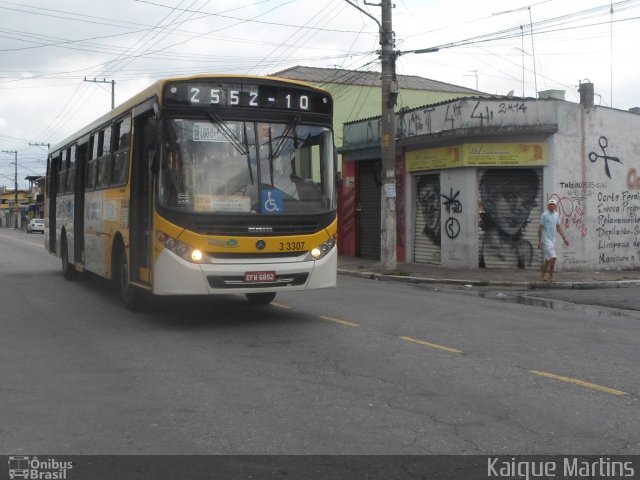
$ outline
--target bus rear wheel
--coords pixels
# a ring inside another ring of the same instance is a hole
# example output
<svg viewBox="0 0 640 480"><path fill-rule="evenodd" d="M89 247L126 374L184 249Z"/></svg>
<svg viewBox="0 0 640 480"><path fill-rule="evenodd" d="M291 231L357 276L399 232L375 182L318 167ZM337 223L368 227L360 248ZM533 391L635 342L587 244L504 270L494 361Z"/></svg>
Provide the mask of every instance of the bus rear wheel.
<svg viewBox="0 0 640 480"><path fill-rule="evenodd" d="M143 300L143 292L129 282L127 255L122 246L118 250L118 254L116 260L116 267L114 271L114 280L124 306L131 311L138 311L141 309Z"/></svg>
<svg viewBox="0 0 640 480"><path fill-rule="evenodd" d="M247 293L245 294L249 302L256 305L264 305L268 304L272 302L276 296L276 292L263 292L259 293Z"/></svg>
<svg viewBox="0 0 640 480"><path fill-rule="evenodd" d="M63 276L66 280L71 281L76 279L77 273L74 265L69 262L68 247L66 237L63 237L61 241L61 259Z"/></svg>

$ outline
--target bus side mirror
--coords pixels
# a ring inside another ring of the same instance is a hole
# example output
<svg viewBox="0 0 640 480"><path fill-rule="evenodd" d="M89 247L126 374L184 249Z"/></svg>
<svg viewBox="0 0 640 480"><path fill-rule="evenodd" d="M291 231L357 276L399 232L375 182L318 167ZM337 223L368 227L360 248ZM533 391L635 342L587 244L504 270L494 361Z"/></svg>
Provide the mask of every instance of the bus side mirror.
<svg viewBox="0 0 640 480"><path fill-rule="evenodd" d="M148 155L149 167L150 171L154 174L157 174L159 170L158 152L157 149L153 149L148 151Z"/></svg>

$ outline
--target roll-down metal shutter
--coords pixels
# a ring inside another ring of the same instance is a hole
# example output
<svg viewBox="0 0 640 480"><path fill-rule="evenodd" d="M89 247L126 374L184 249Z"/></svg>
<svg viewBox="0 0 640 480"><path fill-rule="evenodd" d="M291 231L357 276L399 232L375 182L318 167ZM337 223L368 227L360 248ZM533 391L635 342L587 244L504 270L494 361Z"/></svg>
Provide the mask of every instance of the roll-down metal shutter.
<svg viewBox="0 0 640 480"><path fill-rule="evenodd" d="M497 168L478 171L479 234L478 239L479 266L489 268L516 268L535 269L540 268L541 255L537 247L537 230L543 207L542 192L542 168Z"/></svg>
<svg viewBox="0 0 640 480"><path fill-rule="evenodd" d="M442 200L440 194L440 174L430 174L415 177L416 187L414 230L414 262L440 264L441 260L441 210Z"/></svg>
<svg viewBox="0 0 640 480"><path fill-rule="evenodd" d="M380 259L381 239L381 194L380 175L381 169L379 160L370 162L362 162L359 167L358 184L357 214L358 216L358 255L363 258Z"/></svg>

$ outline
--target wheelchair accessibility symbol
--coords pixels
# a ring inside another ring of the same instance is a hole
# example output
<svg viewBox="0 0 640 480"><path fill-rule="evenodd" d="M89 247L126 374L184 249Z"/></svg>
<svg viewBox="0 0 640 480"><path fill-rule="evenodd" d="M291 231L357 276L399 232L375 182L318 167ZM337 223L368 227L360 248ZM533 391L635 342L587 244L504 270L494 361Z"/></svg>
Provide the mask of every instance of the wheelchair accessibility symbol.
<svg viewBox="0 0 640 480"><path fill-rule="evenodd" d="M282 214L283 208L283 192L276 189L270 190L261 190L261 197L262 213L269 214Z"/></svg>

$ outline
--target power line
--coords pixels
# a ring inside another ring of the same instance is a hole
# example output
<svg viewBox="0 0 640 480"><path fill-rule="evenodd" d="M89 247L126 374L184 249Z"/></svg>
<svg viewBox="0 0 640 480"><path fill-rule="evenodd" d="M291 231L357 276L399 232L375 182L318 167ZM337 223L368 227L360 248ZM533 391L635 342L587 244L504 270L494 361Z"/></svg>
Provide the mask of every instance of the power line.
<svg viewBox="0 0 640 480"><path fill-rule="evenodd" d="M298 25L279 22L260 21L253 19L247 19L239 17L230 16L218 13L209 13L208 15L218 16L218 17L247 22L270 25L274 26L301 29L318 30L326 32L343 33L359 33L358 31L341 29L331 29L315 27L310 27L303 25ZM169 6L146 0L136 0L137 2L149 4L165 8L174 8ZM371 32L365 32L373 35L375 34ZM186 8L185 11L189 11Z"/></svg>

